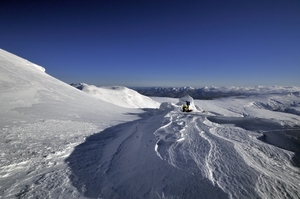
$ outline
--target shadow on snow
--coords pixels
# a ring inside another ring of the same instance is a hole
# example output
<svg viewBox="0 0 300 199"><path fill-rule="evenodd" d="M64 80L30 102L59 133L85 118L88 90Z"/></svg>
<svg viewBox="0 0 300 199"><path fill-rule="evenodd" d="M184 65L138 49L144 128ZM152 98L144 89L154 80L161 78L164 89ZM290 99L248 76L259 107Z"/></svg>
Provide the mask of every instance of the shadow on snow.
<svg viewBox="0 0 300 199"><path fill-rule="evenodd" d="M199 174L193 175L185 171L174 167L159 158L154 150L156 142L154 132L163 125L165 112L155 109L145 109L145 112L139 115L141 119L121 124L108 128L103 131L88 137L85 142L77 146L71 154L66 160L71 172L69 177L73 185L82 194L86 197L93 198L191 198L228 198L228 195L219 188L213 185Z"/></svg>

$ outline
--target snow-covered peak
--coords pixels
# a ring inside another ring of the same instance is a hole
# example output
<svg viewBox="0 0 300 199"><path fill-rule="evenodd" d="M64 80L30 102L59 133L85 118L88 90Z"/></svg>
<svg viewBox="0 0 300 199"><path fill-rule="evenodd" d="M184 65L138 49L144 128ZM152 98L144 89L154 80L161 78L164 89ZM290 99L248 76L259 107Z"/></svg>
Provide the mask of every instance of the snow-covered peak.
<svg viewBox="0 0 300 199"><path fill-rule="evenodd" d="M158 108L160 104L150 98L140 94L137 92L133 90L123 86L110 86L98 87L93 85L89 85L84 83L79 83L75 84L70 84L73 86L77 88L94 97L110 103L121 107L130 108Z"/></svg>
<svg viewBox="0 0 300 199"><path fill-rule="evenodd" d="M182 91L195 90L195 88L188 86L186 87L180 87L178 90Z"/></svg>

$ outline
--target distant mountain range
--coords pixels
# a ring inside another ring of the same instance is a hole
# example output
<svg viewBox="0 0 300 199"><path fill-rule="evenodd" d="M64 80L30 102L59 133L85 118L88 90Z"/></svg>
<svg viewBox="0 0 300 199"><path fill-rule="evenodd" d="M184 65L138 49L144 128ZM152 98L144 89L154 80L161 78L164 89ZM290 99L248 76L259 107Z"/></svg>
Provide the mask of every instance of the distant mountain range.
<svg viewBox="0 0 300 199"><path fill-rule="evenodd" d="M165 97L180 98L186 95L189 95L195 99L208 99L206 100L224 97L235 96L246 96L260 94L268 94L277 93L275 94L281 93L283 94L294 93L299 96L300 88L291 86L290 87L276 86L264 87L266 86L244 87L224 87L206 86L201 88L185 87L181 87L177 88L173 87L158 87L136 88L132 88L141 94L146 96Z"/></svg>

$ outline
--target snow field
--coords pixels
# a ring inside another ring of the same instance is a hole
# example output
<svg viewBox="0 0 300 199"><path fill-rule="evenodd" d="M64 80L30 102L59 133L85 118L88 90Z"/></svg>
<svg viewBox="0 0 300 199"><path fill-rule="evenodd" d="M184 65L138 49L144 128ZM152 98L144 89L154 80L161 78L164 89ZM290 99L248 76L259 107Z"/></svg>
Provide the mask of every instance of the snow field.
<svg viewBox="0 0 300 199"><path fill-rule="evenodd" d="M149 98L123 87L112 87L98 88L84 84L88 92L82 92L46 74L43 68L0 49L0 174L0 198L155 198L285 198L299 198L300 194L299 145L300 115L299 117L300 96L293 86L291 94L286 89L274 94L275 87L263 89L265 93L242 97L231 97L206 101L193 99L188 96L182 99L162 98ZM194 112L184 113L179 110L187 98L190 102Z"/></svg>
<svg viewBox="0 0 300 199"><path fill-rule="evenodd" d="M283 112L279 112L275 114L273 110L260 109L256 107L248 106L245 100L235 99L231 107L224 110L218 108L219 114L214 106L207 106L209 114L211 107L216 116L210 116L200 113L181 114L176 108L170 108L170 112L165 117L165 124L154 133L158 140L155 149L159 157L176 167L194 174L199 172L217 186L227 193L230 198L238 198L242 196L246 198L295 198L299 197L299 168L292 165L291 160L295 153L269 145L259 139L262 135L261 131L285 131L286 126L299 126L299 117ZM279 110L285 111L286 104L296 104L294 100L298 100L297 104L299 104L299 99L292 99L292 103L288 96L281 96L282 102ZM203 102L208 103L212 101L195 101L200 107ZM230 99L221 99L222 103L227 103L227 107ZM253 116L262 115L262 119L258 119ZM228 114L228 117L220 117L217 115L224 115ZM271 100L275 97L271 95ZM256 100L261 100L261 98L256 98ZM212 120L209 118L217 118Z"/></svg>
<svg viewBox="0 0 300 199"><path fill-rule="evenodd" d="M68 121L52 120L48 120L32 124L23 125L2 131L1 134L4 135L4 143L1 144L1 165L2 169L0 173L1 175L1 188L6 193L4 198L25 197L37 195L40 197L58 197L52 193L58 189L60 194L62 194L67 191L77 192L74 188L70 187L67 190L64 184L68 177L67 168L65 164L63 164L65 158L69 156L75 146L84 141L85 136L87 136L96 131L99 130L97 126L92 124Z"/></svg>

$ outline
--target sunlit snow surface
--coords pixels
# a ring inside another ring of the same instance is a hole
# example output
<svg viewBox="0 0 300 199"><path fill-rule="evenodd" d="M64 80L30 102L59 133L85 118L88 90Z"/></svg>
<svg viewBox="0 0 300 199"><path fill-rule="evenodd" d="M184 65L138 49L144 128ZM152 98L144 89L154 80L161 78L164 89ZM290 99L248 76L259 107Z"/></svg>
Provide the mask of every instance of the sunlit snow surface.
<svg viewBox="0 0 300 199"><path fill-rule="evenodd" d="M111 87L112 91L106 90L105 99L96 98L72 87L46 74L43 68L0 49L0 105L0 198L154 198L300 198L300 192L300 145L299 141L300 127L300 102L299 87L287 93L283 87L277 87L283 91L276 94L266 92L246 97L232 97L205 101L188 99L192 101L191 106L195 111L188 113L181 112L181 104L184 100L169 98L151 98L160 103L160 108L155 108L156 103L125 88ZM124 108L138 105L145 108ZM123 92L130 93L130 100Z"/></svg>

